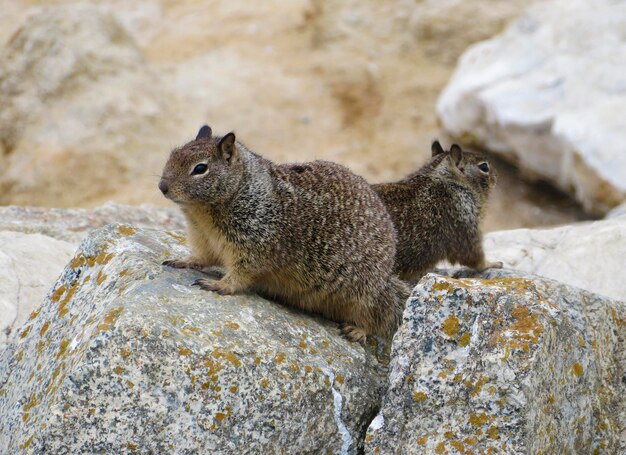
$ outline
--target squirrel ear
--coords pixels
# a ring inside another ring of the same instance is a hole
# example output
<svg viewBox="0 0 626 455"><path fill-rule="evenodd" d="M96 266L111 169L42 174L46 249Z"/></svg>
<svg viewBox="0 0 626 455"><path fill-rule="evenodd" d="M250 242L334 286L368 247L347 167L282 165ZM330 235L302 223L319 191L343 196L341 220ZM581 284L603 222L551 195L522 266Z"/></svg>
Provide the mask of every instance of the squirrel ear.
<svg viewBox="0 0 626 455"><path fill-rule="evenodd" d="M460 146L456 144L453 144L450 149L450 153L454 161L457 166L459 165L463 158L463 152Z"/></svg>
<svg viewBox="0 0 626 455"><path fill-rule="evenodd" d="M205 138L211 137L212 132L211 128L207 125L205 123L200 129L196 137L196 140L200 139Z"/></svg>
<svg viewBox="0 0 626 455"><path fill-rule="evenodd" d="M221 157L227 161L230 161L236 150L235 143L236 138L234 132L230 132L221 138L218 144L218 149L221 155Z"/></svg>
<svg viewBox="0 0 626 455"><path fill-rule="evenodd" d="M435 140L432 144L431 146L432 156L433 157L442 153L444 153L444 150L438 140Z"/></svg>

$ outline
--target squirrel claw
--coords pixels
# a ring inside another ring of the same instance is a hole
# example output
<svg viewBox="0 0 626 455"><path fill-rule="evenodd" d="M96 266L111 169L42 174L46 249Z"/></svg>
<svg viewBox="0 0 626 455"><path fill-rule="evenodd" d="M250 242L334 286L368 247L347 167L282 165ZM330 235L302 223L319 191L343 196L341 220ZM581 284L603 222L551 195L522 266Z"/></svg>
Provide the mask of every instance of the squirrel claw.
<svg viewBox="0 0 626 455"><path fill-rule="evenodd" d="M354 342L365 343L367 334L364 329L360 328L348 323L341 323L339 326L340 332L342 336L350 341Z"/></svg>
<svg viewBox="0 0 626 455"><path fill-rule="evenodd" d="M216 283L205 279L196 279L192 284L192 286L199 286L201 289L209 291L218 291L219 289L220 288L216 286Z"/></svg>
<svg viewBox="0 0 626 455"><path fill-rule="evenodd" d="M204 290L215 292L221 295L230 295L235 294L235 290L231 285L225 284L221 281L213 281L205 279L196 279L192 284L192 286L198 286Z"/></svg>

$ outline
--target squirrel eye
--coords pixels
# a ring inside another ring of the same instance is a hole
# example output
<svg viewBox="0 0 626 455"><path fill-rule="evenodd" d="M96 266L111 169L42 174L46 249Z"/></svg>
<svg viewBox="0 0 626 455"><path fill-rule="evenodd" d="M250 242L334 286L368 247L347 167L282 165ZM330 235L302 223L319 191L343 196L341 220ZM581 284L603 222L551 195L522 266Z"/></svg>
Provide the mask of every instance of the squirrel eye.
<svg viewBox="0 0 626 455"><path fill-rule="evenodd" d="M199 164L197 164L192 171L191 175L198 175L203 174L207 171L208 167L207 164L201 163Z"/></svg>
<svg viewBox="0 0 626 455"><path fill-rule="evenodd" d="M487 162L483 162L479 164L478 167L482 172L488 173L489 171L489 166Z"/></svg>

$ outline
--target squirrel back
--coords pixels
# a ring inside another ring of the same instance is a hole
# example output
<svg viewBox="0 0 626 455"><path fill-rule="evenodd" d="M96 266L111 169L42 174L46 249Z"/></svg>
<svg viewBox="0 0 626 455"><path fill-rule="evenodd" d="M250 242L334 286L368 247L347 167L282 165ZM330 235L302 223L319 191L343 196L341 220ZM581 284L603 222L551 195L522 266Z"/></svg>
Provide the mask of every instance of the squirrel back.
<svg viewBox="0 0 626 455"><path fill-rule="evenodd" d="M199 280L198 284L205 289L229 295L251 289L289 304L346 324L343 334L360 341L367 334L391 335L399 323L409 290L391 273L395 255L395 229L383 203L365 180L338 164L323 161L277 165L251 151L236 140L232 132L224 136L212 136L210 129L200 132L195 140L173 151L164 169L160 187L166 197L179 204L188 221L188 235L192 256L184 260L168 261L168 265L201 269L213 266L226 267L226 273L220 281Z"/></svg>
<svg viewBox="0 0 626 455"><path fill-rule="evenodd" d="M398 238L395 270L403 279L414 279L420 277L442 260L447 260L477 269L481 269L499 264L487 264L484 257L480 221L484 215L489 192L496 182L497 174L484 157L476 153L464 151L456 144L446 152L436 140L432 145L432 158L416 172L397 182L372 185L387 207L396 228Z"/></svg>

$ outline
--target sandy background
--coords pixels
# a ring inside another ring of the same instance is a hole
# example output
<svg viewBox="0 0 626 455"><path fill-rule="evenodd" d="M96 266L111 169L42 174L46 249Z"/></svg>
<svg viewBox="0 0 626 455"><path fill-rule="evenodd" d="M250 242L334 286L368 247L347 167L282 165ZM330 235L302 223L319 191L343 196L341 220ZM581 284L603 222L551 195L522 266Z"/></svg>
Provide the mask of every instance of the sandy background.
<svg viewBox="0 0 626 455"><path fill-rule="evenodd" d="M7 90L9 77L0 78L0 110L0 203L65 207L92 207L110 200L130 204L151 203L168 205L155 186L170 148L193 138L200 124L209 123L217 134L235 129L238 139L257 152L279 162L325 159L341 162L373 182L395 180L417 169L428 157L432 138L448 139L441 134L435 112L436 99L452 73L458 56L472 43L495 35L531 1L317 1L293 0L256 2L232 1L152 1L105 1L72 7L73 2L0 2L0 43L5 43L3 68L14 80ZM525 183L512 166L495 161L500 177L485 223L486 230L561 224L587 217L575 203L545 183ZM62 64L69 68L54 89L41 91ZM72 51L70 57L54 53L55 45ZM23 70L38 65L38 71Z"/></svg>

